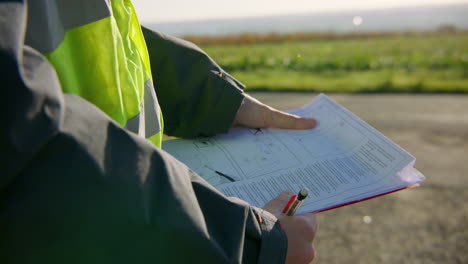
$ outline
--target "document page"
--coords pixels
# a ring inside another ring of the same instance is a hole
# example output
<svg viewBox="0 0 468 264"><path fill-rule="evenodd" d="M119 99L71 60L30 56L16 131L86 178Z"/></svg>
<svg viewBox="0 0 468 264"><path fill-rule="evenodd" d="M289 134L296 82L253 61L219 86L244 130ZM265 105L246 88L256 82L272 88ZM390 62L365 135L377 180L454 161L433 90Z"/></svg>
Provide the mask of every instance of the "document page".
<svg viewBox="0 0 468 264"><path fill-rule="evenodd" d="M196 172L211 184L228 196L236 196L259 208L282 192L287 190L297 192L306 186L311 192L297 213L316 212L363 200L412 186L424 180L424 176L413 169L415 158L362 120L323 94L321 94L305 106L288 112L301 116L315 118L318 122L316 128L305 130L263 129L234 128L228 134L194 140L177 139L163 142L163 148Z"/></svg>

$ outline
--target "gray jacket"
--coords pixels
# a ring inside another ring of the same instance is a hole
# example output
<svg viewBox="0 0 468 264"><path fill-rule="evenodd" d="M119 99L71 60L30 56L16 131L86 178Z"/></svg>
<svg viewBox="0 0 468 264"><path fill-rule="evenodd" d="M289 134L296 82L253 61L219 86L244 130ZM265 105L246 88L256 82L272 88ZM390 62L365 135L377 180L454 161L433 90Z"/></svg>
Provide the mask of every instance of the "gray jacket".
<svg viewBox="0 0 468 264"><path fill-rule="evenodd" d="M0 258L3 263L284 263L287 245L286 237L274 216L237 199L224 196L184 165L146 140L122 128L92 104L74 95L63 94L53 68L43 56L33 48L23 43L26 30L27 4L23 1L1 1L0 6L0 72L2 83L0 91L0 121L2 125L0 132ZM228 130L242 99L242 85L226 73L193 44L144 29L144 33L150 55L157 96L165 119L165 130L168 134L189 137L219 133Z"/></svg>

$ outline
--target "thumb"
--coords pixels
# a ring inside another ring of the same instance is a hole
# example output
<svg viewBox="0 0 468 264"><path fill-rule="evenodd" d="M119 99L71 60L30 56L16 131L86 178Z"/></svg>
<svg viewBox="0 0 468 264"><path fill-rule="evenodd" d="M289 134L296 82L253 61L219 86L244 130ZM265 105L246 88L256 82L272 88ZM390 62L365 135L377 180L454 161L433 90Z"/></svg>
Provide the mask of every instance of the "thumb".
<svg viewBox="0 0 468 264"><path fill-rule="evenodd" d="M286 191L281 193L276 197L267 203L263 208L265 210L271 213L277 217L281 215L283 210L285 206L289 200L292 194L292 192Z"/></svg>
<svg viewBox="0 0 468 264"><path fill-rule="evenodd" d="M267 126L270 127L285 129L310 129L316 126L316 120L308 118L301 117L280 111L270 108L270 111L268 111L269 118L266 118L267 122Z"/></svg>

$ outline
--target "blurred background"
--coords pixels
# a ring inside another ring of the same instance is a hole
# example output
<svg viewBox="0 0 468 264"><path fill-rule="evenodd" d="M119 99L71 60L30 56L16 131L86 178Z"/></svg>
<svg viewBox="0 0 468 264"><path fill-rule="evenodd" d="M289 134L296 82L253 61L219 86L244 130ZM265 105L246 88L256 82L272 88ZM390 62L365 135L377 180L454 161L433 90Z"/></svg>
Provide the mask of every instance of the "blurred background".
<svg viewBox="0 0 468 264"><path fill-rule="evenodd" d="M359 92L464 93L468 92L468 1L432 0L361 0L343 1L339 0L317 1L298 0L280 1L253 1L245 0L231 1L215 0L157 2L140 0L134 1L142 23L154 29L192 41L199 45L225 69L247 85L249 90L341 92L354 93Z"/></svg>
<svg viewBox="0 0 468 264"><path fill-rule="evenodd" d="M290 0L286 1L246 0L229 1L223 0L184 0L168 1L134 0L141 22L148 27L189 40L197 44L219 63L222 68L247 85L247 91L262 101L279 109L293 108L307 103L319 92L324 92L396 142L417 158L416 166L427 178L422 187L408 190L319 214L320 228L315 243L318 253L315 263L468 263L468 0L455 1L447 0Z"/></svg>

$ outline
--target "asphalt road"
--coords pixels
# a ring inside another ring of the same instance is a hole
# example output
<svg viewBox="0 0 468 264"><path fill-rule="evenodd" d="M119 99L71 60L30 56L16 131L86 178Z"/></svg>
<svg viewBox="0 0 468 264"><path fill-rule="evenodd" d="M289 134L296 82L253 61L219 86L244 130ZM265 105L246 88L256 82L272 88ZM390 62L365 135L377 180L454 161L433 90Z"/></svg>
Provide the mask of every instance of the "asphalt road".
<svg viewBox="0 0 468 264"><path fill-rule="evenodd" d="M315 263L345 264L354 263L468 263L468 95L354 95L332 94L329 96L359 116L416 157L417 161L416 166L427 178L422 187L404 191L319 214L320 227L315 244L318 253ZM300 106L311 100L316 94L300 93L258 93L250 93L263 102L282 110Z"/></svg>

